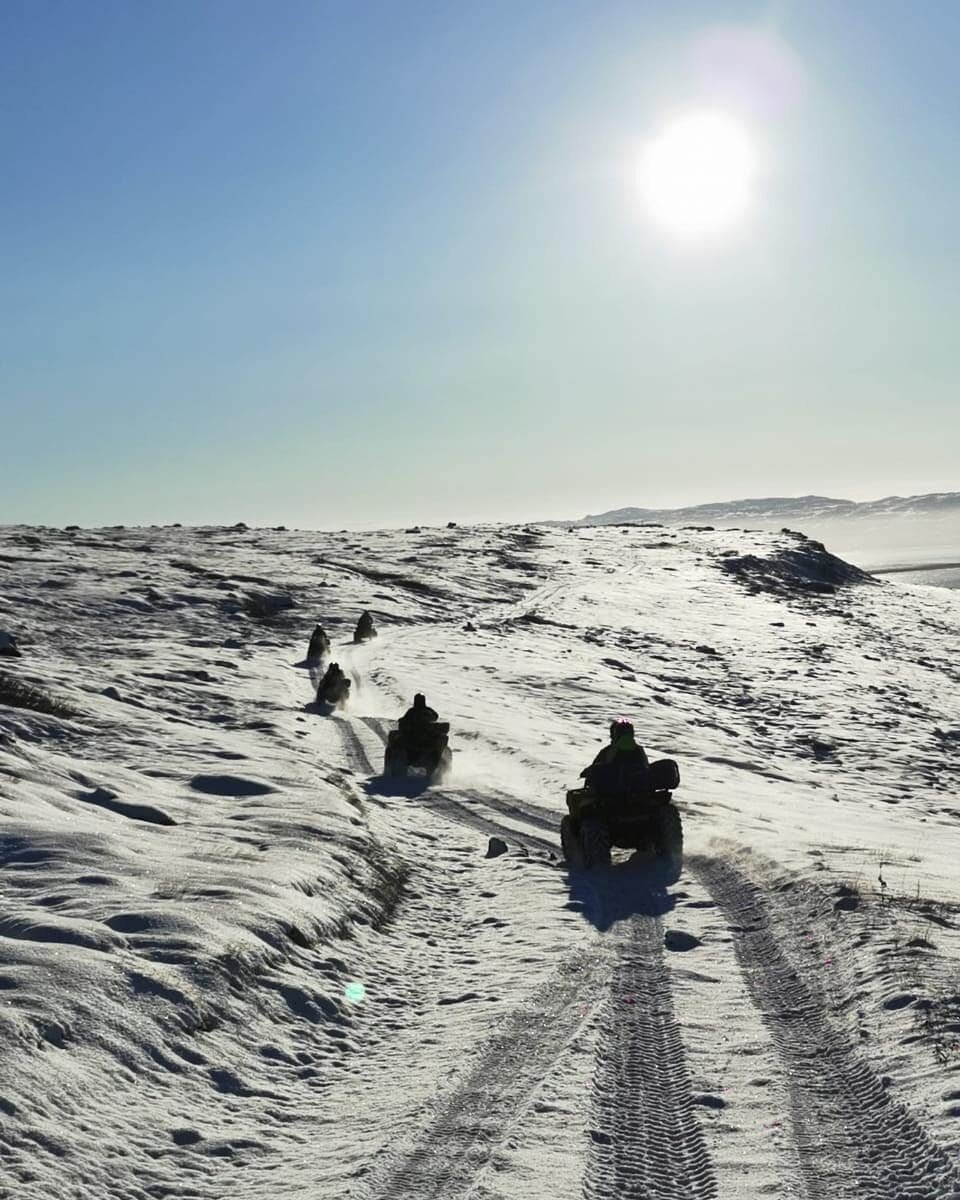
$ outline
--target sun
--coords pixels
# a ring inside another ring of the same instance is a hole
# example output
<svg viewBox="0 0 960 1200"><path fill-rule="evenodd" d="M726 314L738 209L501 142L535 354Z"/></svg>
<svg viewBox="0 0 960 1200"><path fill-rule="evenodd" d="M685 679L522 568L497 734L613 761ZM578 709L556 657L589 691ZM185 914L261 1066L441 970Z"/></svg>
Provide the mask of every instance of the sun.
<svg viewBox="0 0 960 1200"><path fill-rule="evenodd" d="M755 149L744 126L731 116L717 111L701 111L675 118L649 143L642 157L640 171L641 194L649 215L666 230L684 239L695 239L719 233L735 225L748 211L752 200L757 163Z"/></svg>

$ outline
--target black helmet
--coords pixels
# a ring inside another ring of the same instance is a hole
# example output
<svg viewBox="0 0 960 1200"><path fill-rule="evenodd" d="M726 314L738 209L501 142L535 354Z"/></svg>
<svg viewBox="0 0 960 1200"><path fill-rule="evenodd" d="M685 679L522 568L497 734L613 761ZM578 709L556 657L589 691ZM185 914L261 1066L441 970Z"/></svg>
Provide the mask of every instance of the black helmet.
<svg viewBox="0 0 960 1200"><path fill-rule="evenodd" d="M615 740L622 736L627 735L633 738L634 732L634 728L631 722L625 718L620 717L612 721L610 727L610 736L611 740Z"/></svg>

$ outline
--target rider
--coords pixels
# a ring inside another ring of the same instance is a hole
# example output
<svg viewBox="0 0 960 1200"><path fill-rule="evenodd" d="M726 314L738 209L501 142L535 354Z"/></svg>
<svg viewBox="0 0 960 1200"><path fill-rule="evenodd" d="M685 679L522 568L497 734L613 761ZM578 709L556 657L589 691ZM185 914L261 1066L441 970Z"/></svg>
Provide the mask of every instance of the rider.
<svg viewBox="0 0 960 1200"><path fill-rule="evenodd" d="M416 693L413 704L400 718L398 722L398 727L404 737L414 740L421 738L428 733L428 727L438 721L438 713L426 704L425 694Z"/></svg>
<svg viewBox="0 0 960 1200"><path fill-rule="evenodd" d="M599 794L613 798L623 798L643 785L649 765L645 751L636 741L632 723L624 718L617 718L610 724L610 743L597 754L592 764L581 773L587 784Z"/></svg>

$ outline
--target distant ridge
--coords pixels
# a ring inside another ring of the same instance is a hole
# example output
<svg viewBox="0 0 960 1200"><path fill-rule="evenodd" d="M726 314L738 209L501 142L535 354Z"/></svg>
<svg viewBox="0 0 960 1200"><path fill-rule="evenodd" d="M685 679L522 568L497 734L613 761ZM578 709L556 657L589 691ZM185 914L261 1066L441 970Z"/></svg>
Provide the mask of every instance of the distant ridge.
<svg viewBox="0 0 960 1200"><path fill-rule="evenodd" d="M835 519L873 519L895 517L960 517L960 492L946 492L906 497L892 496L868 502L860 502L814 495L795 497L750 498L669 509L627 507L589 515L573 522L574 525L598 525L631 522L651 522L671 524L756 521L764 524L794 521L821 521Z"/></svg>

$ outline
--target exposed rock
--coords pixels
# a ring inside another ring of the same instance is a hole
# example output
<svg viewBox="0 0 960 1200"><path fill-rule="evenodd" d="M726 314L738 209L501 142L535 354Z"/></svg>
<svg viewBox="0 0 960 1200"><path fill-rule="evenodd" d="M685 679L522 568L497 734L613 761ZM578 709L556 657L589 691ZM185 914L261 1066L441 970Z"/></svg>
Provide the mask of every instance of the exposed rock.
<svg viewBox="0 0 960 1200"><path fill-rule="evenodd" d="M664 945L667 950L675 952L685 952L693 949L701 945L700 940L691 934L675 929L668 929L664 935Z"/></svg>
<svg viewBox="0 0 960 1200"><path fill-rule="evenodd" d="M833 594L841 587L864 584L876 584L877 580L866 572L827 551L821 543L805 539L799 546L781 549L769 556L743 555L724 559L721 564L722 569L733 575L754 592L767 592L786 598L807 594Z"/></svg>
<svg viewBox="0 0 960 1200"><path fill-rule="evenodd" d="M15 638L7 632L0 630L0 656L5 657L22 657L21 652L17 646Z"/></svg>

